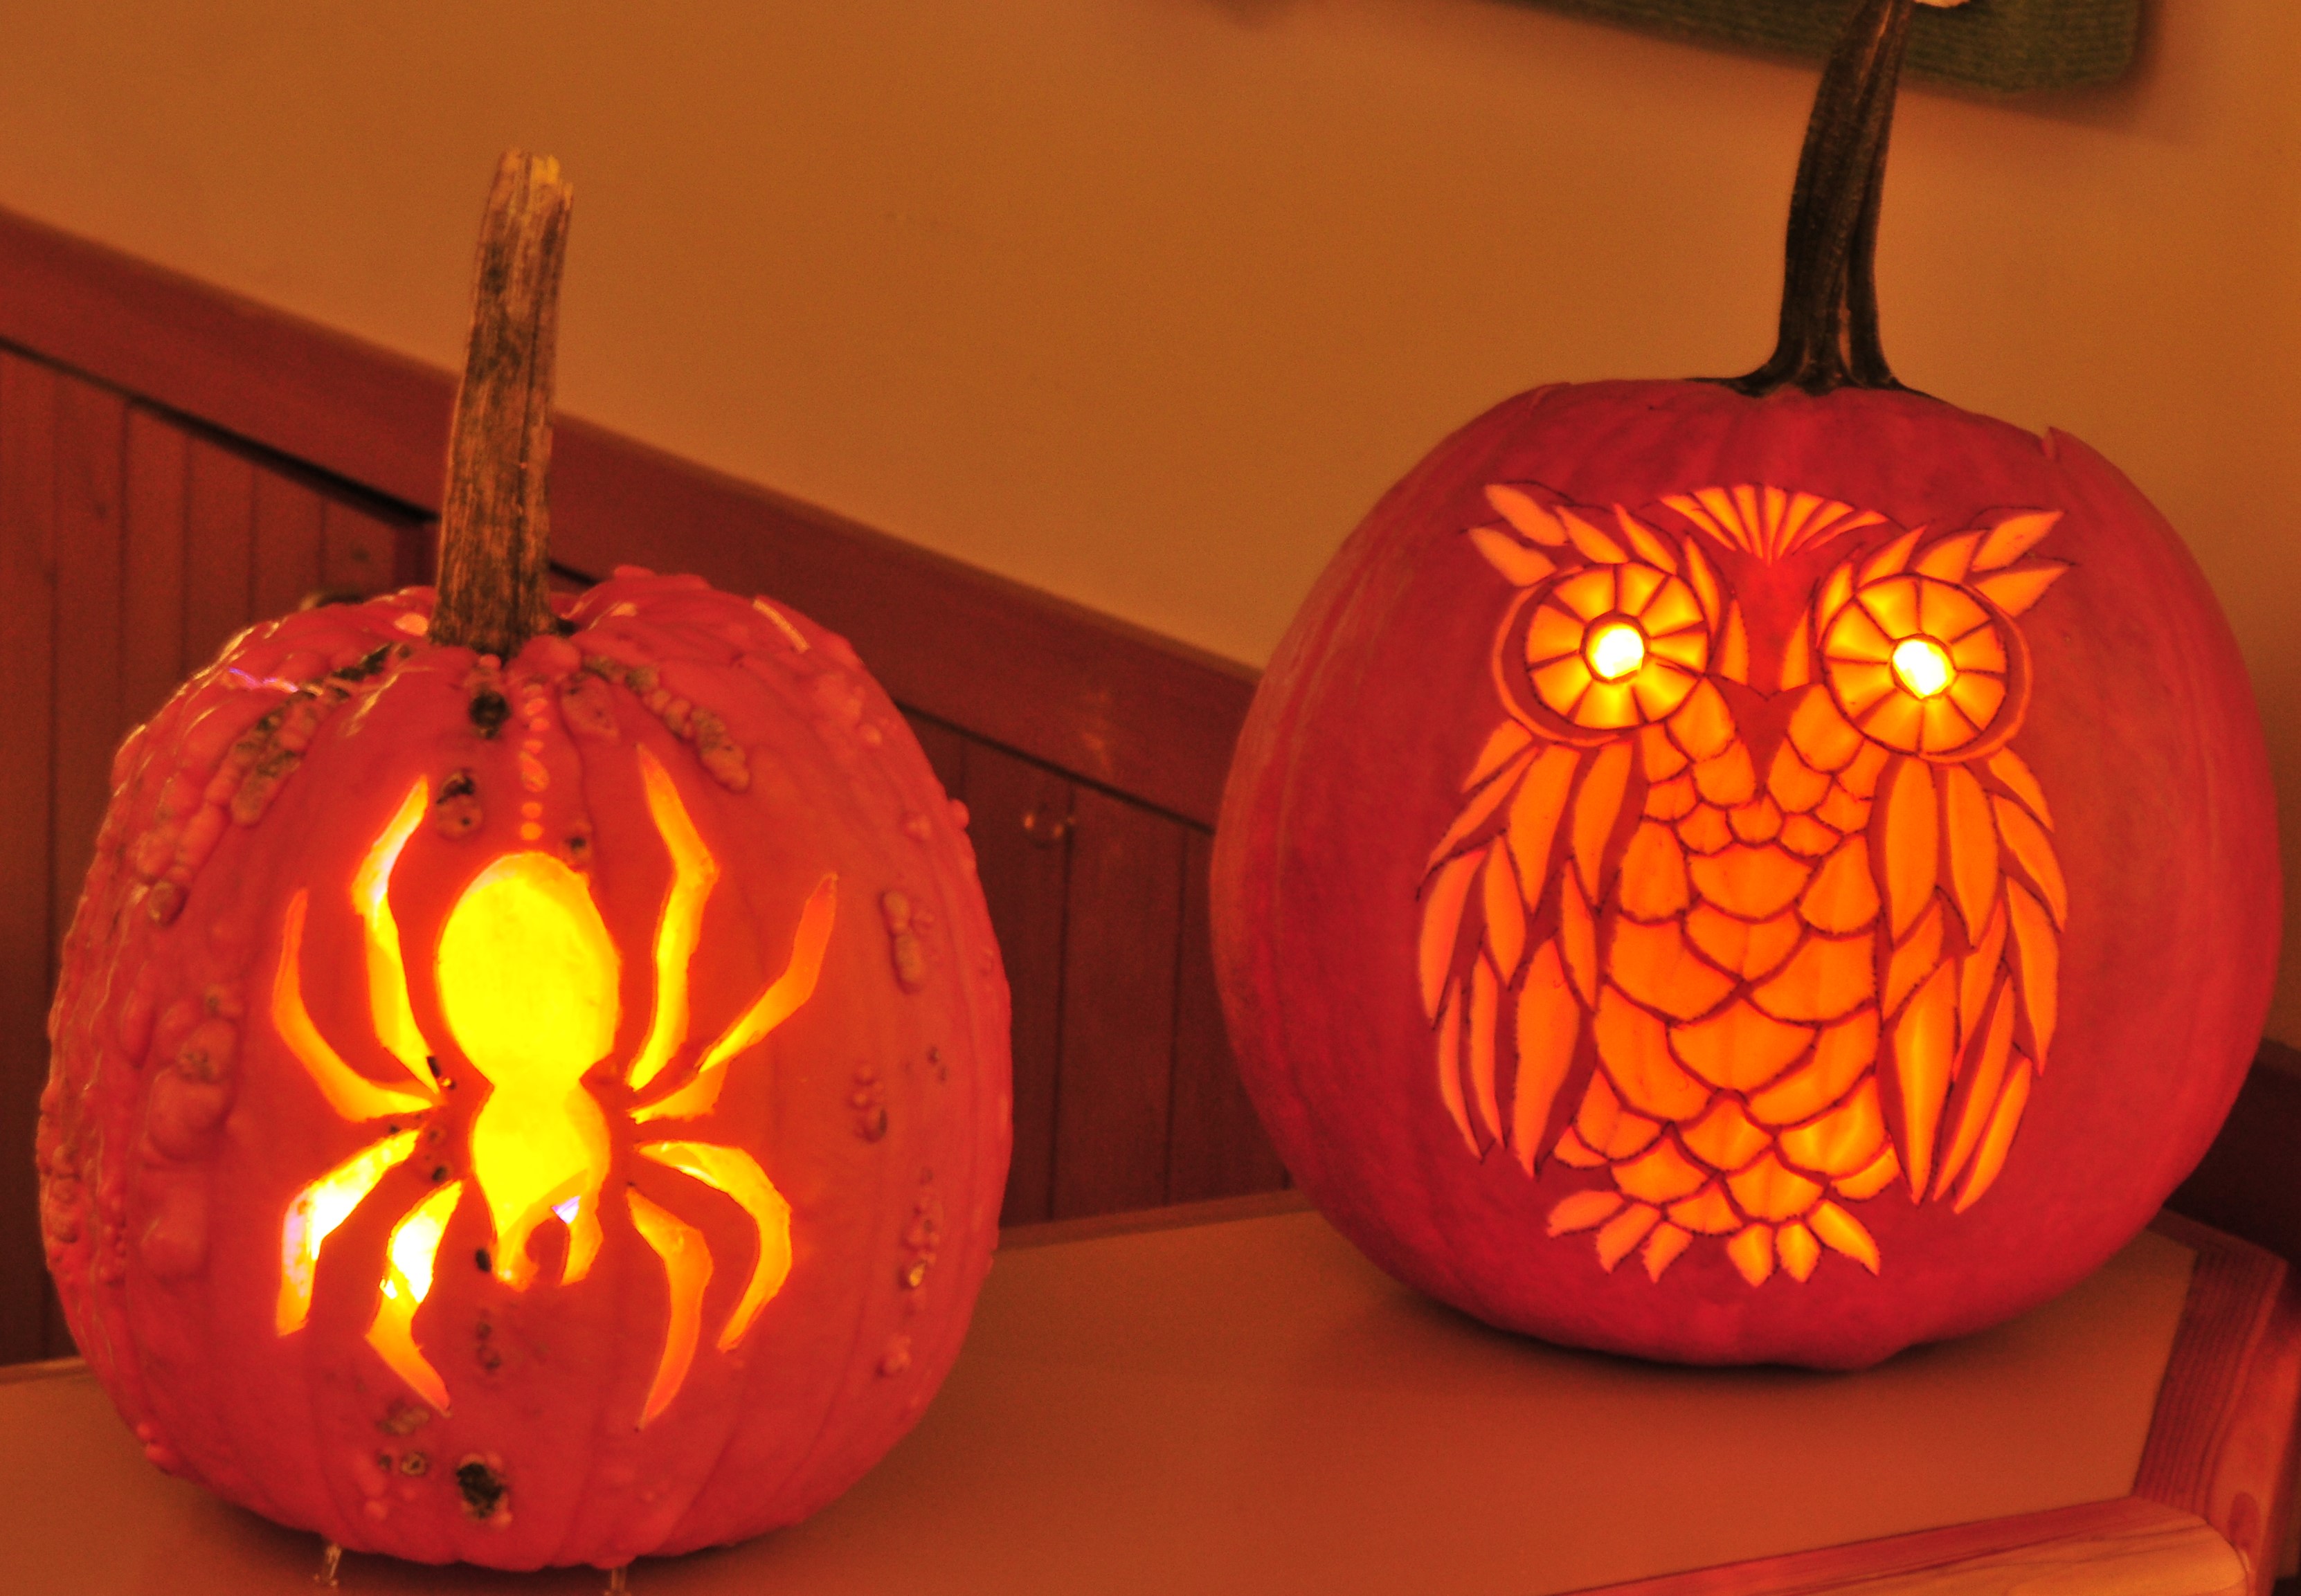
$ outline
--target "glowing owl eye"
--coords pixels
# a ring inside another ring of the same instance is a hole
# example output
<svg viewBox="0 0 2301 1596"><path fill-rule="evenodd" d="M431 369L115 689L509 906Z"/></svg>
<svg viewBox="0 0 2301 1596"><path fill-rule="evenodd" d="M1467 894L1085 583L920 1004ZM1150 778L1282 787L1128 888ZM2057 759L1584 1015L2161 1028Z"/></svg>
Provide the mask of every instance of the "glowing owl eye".
<svg viewBox="0 0 2301 1596"><path fill-rule="evenodd" d="M1709 664L1710 621L1691 588L1680 577L1636 561L1573 569L1532 594L1521 622L1523 660L1536 709L1586 731L1612 731L1650 723L1673 713L1693 690Z"/></svg>
<svg viewBox="0 0 2301 1596"><path fill-rule="evenodd" d="M1940 644L1929 637L1912 636L1896 643L1890 659L1895 676L1904 689L1920 699L1935 698L1948 688L1956 673L1946 651Z"/></svg>
<svg viewBox="0 0 2301 1596"><path fill-rule="evenodd" d="M2006 698L2009 658L1996 623L1973 595L1954 583L1919 572L1892 574L1857 589L1823 623L1818 640L1823 672L1842 712L1871 740L1903 752L1942 756L1967 747L1992 725Z"/></svg>
<svg viewBox="0 0 2301 1596"><path fill-rule="evenodd" d="M1615 682L1635 674L1645 662L1646 640L1635 623L1625 621L1611 621L1593 628L1585 642L1584 652L1592 671L1602 681Z"/></svg>

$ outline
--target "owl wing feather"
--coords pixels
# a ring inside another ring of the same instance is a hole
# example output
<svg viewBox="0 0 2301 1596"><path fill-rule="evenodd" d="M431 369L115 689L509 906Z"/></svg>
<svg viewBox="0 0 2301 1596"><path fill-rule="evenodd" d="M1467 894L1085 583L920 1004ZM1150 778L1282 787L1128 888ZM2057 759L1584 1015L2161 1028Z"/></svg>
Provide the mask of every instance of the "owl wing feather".
<svg viewBox="0 0 2301 1596"><path fill-rule="evenodd" d="M1511 718L1495 727L1463 782L1466 800L1427 861L1420 941L1421 991L1426 1015L1434 1024L1440 1097L1472 1155L1507 1143L1530 1173L1583 1028L1596 958L1587 908L1568 886L1544 902L1558 849L1591 848L1585 828L1595 824L1599 801L1585 790L1594 760L1583 749L1548 741ZM1586 540L1603 535L1562 520L1541 497L1503 484L1487 491L1501 522L1469 529L1471 544L1513 587L1528 588L1554 572L1556 563L1544 547L1571 556L1578 529ZM1502 1075L1512 1060L1506 1120Z"/></svg>
<svg viewBox="0 0 2301 1596"><path fill-rule="evenodd" d="M1593 750L1545 741L1528 735L1527 746L1473 789L1425 877L1420 950L1424 1011L1434 1024L1441 1098L1473 1154L1506 1143L1529 1174L1546 1148L1554 1111L1573 1072L1585 1023L1596 1006L1597 958L1592 890L1605 879L1631 772L1633 747L1627 740Z"/></svg>
<svg viewBox="0 0 2301 1596"><path fill-rule="evenodd" d="M1529 1175L1550 1151L1594 1066L1593 1024L1600 992L1597 913L1628 844L1621 816L1641 790L1635 730L1593 747L1551 741L1511 718L1491 732L1463 785L1465 801L1427 862L1420 943L1422 1003L1434 1026L1441 1099L1473 1155L1506 1144ZM1660 570L1688 576L1708 623L1719 623L1719 589L1697 547L1688 545L1682 558L1659 532L1617 507L1621 542L1546 489L1495 485L1486 494L1502 522L1469 529L1471 545L1515 588L1534 587L1567 563L1622 564L1633 552Z"/></svg>
<svg viewBox="0 0 2301 1596"><path fill-rule="evenodd" d="M1889 944L1884 1000L1891 1065L1883 1071L1888 1124L1912 1199L1949 1195L1961 1213L1994 1184L2015 1136L2035 1075L2042 1070L2056 1024L2059 944L2069 905L2042 789L2020 756L2004 748L1969 763L1936 763L1905 754L1893 756L1878 779L1875 854ZM2068 567L2062 562L2023 558L2060 517L2054 512L2010 515L1988 530L1932 543L1910 565L1934 576L1967 581L2012 617L2027 611ZM1864 578L1910 560L1914 545L1895 544L1873 558Z"/></svg>

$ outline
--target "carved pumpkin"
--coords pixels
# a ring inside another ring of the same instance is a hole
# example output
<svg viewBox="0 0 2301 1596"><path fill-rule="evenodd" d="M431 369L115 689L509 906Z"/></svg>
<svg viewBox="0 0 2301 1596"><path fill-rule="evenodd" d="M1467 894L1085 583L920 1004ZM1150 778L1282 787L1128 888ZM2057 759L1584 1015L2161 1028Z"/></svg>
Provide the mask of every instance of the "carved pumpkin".
<svg viewBox="0 0 2301 1596"><path fill-rule="evenodd" d="M1899 389L1878 355L1866 263L1906 1L1877 0L1831 65L1802 170L1781 352L1741 383L1609 382L1541 389L1505 403L1447 441L1385 498L1322 577L1263 681L1227 790L1215 860L1218 973L1245 1079L1291 1170L1334 1221L1393 1274L1497 1324L1578 1344L1689 1360L1865 1365L1910 1342L1987 1325L2067 1287L2126 1241L2200 1156L2234 1096L2266 1010L2280 922L2273 809L2244 668L2206 586L2169 527L2114 468L2064 434L2036 436Z"/></svg>
<svg viewBox="0 0 2301 1596"><path fill-rule="evenodd" d="M155 1463L340 1545L433 1562L606 1565L741 1537L798 1518L838 1493L909 1427L952 1362L992 1247L1006 1157L1006 991L962 824L899 715L841 640L771 605L632 569L567 603L539 634L497 648L442 639L450 602L425 589L292 615L246 631L122 747L96 858L65 952L38 1146L47 1254L73 1334ZM540 536L515 581L540 605Z"/></svg>

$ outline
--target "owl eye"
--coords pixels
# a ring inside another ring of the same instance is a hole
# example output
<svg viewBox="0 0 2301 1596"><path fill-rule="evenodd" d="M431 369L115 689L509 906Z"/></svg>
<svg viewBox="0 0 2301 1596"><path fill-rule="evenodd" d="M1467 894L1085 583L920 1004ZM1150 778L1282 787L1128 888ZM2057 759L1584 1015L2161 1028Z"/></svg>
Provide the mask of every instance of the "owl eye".
<svg viewBox="0 0 2301 1596"><path fill-rule="evenodd" d="M1637 562L1590 566L1564 575L1535 595L1525 623L1523 660L1539 707L1577 728L1592 731L1626 729L1663 719L1684 703L1710 662L1710 622L1691 589L1678 577Z"/></svg>
<svg viewBox="0 0 2301 1596"><path fill-rule="evenodd" d="M1636 674L1645 662L1647 652L1645 638L1634 621L1612 620L1591 627L1582 650L1592 672L1602 682L1618 682Z"/></svg>
<svg viewBox="0 0 2301 1596"><path fill-rule="evenodd" d="M1977 740L1994 722L2007 697L2008 655L1998 621L1971 593L1954 583L1911 572L1876 581L1858 589L1823 627L1819 645L1828 681L1845 715L1871 739L1904 753L1951 754Z"/></svg>

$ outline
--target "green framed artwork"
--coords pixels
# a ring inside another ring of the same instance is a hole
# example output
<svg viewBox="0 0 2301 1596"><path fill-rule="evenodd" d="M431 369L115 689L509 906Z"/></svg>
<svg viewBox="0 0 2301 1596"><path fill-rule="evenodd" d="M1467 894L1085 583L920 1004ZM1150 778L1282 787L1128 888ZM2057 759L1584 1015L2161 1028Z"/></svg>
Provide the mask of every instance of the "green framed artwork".
<svg viewBox="0 0 2301 1596"><path fill-rule="evenodd" d="M1955 9L1920 8L1909 48L1907 69L1912 74L1942 83L1999 93L2101 84L2121 77L2134 56L2143 0L1970 0ZM1820 57L1826 56L1850 8L1849 0L1535 0L1552 9L1621 22L1683 37Z"/></svg>

